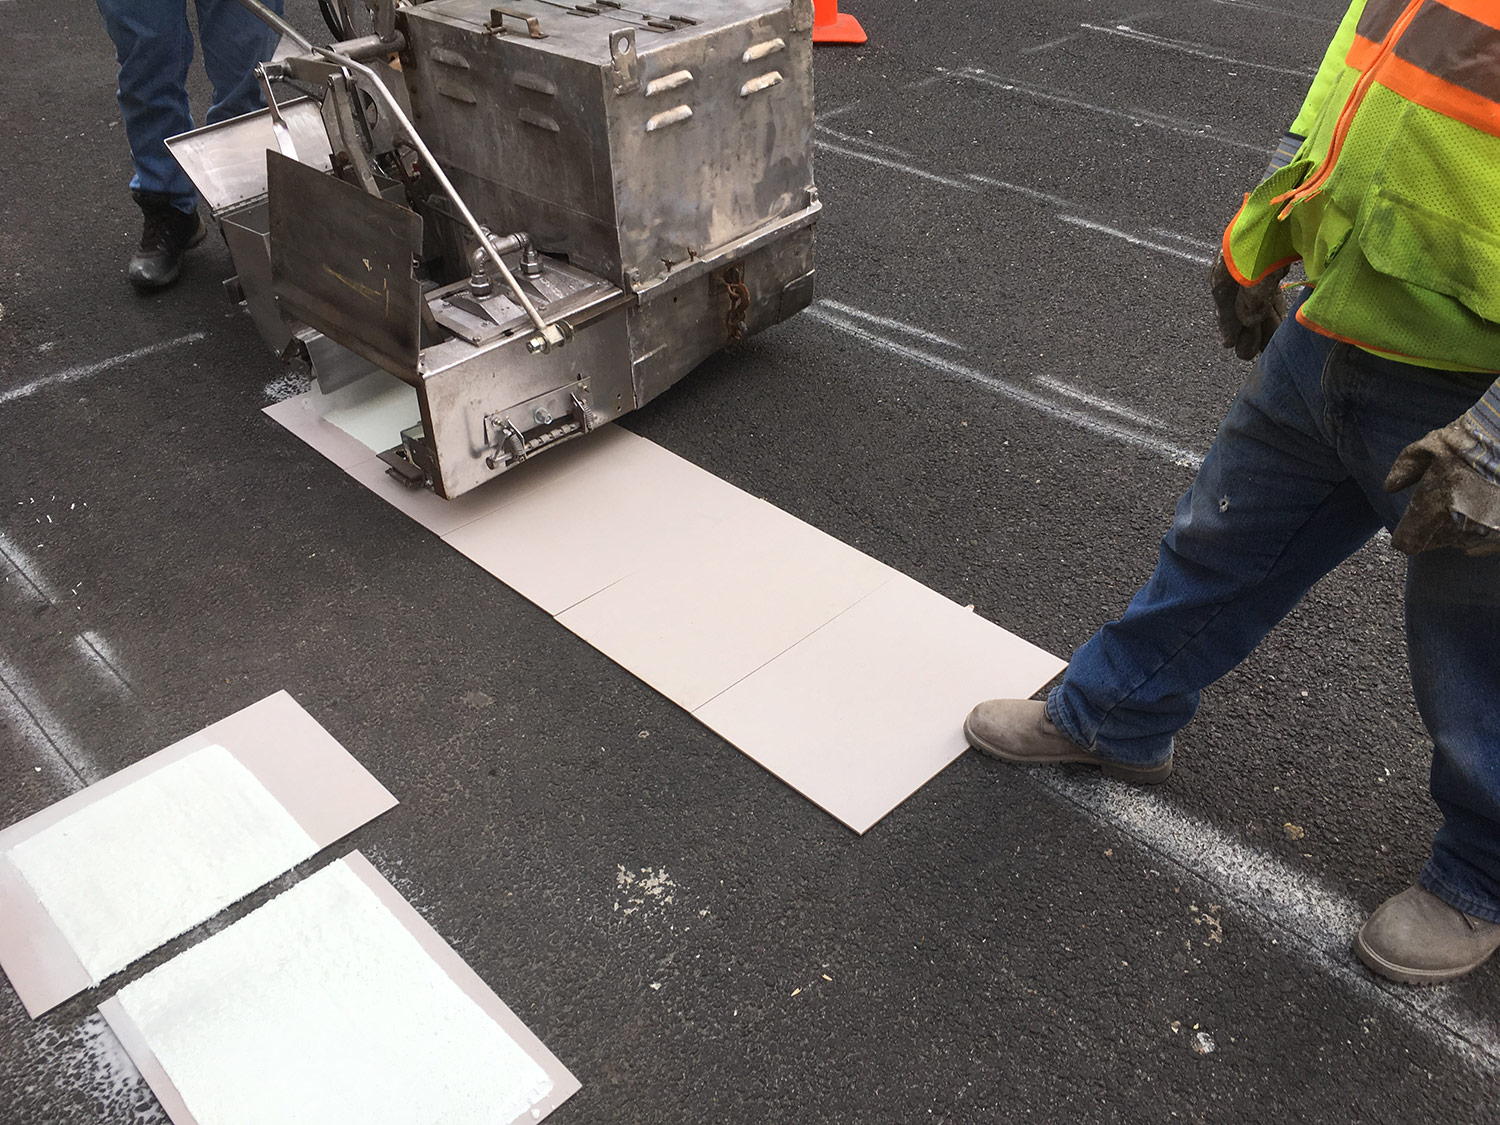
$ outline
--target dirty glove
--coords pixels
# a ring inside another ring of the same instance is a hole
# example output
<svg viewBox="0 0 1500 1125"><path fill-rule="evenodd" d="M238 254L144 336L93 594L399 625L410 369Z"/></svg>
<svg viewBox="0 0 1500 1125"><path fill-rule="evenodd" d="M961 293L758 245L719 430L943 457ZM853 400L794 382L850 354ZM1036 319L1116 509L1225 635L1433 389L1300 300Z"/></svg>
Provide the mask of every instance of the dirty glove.
<svg viewBox="0 0 1500 1125"><path fill-rule="evenodd" d="M1500 554L1500 383L1495 384L1475 406L1450 425L1433 431L1401 452L1383 485L1390 494L1415 486L1406 511L1393 532L1392 543L1408 556L1439 547L1453 547L1473 556Z"/></svg>
<svg viewBox="0 0 1500 1125"><path fill-rule="evenodd" d="M1241 286L1230 274L1221 253L1215 258L1211 275L1211 287L1217 311L1219 331L1223 345L1234 350L1241 360L1252 360L1261 353L1286 314L1287 304L1279 286L1289 270L1289 265L1273 271L1252 286Z"/></svg>

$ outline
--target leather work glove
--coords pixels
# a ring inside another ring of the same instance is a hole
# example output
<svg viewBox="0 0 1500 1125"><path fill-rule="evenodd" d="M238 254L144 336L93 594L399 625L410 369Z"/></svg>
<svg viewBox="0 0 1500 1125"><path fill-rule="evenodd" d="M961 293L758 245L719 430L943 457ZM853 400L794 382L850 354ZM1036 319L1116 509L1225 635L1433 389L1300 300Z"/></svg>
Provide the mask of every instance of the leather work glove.
<svg viewBox="0 0 1500 1125"><path fill-rule="evenodd" d="M1450 425L1433 431L1400 453L1384 484L1385 492L1394 493L1415 486L1408 506L1392 535L1393 545L1410 556L1432 548L1454 547L1472 556L1500 554L1500 383L1496 384L1477 405Z"/></svg>
<svg viewBox="0 0 1500 1125"><path fill-rule="evenodd" d="M1271 272L1252 287L1241 286L1228 271L1221 253L1216 256L1211 273L1211 288L1217 311L1219 332L1224 346L1233 349L1239 358L1247 361L1252 360L1262 352L1287 313L1287 304L1279 286L1291 267L1285 266Z"/></svg>

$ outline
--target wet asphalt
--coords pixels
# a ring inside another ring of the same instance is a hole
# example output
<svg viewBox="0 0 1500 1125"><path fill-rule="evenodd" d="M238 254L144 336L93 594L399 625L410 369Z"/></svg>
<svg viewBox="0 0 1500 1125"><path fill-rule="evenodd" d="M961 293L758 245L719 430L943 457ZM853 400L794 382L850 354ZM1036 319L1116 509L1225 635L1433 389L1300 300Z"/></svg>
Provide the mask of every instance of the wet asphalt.
<svg viewBox="0 0 1500 1125"><path fill-rule="evenodd" d="M1500 971L1492 967L1435 995L1376 985L1348 956L1317 955L1319 921L1253 906L1223 868L1233 847L1281 883L1368 911L1415 876L1436 818L1425 792L1429 747L1410 698L1401 625L1402 558L1377 541L1326 579L1246 664L1214 687L1177 745L1177 773L1130 831L1035 775L966 755L861 839L264 418L286 375L219 288L231 265L217 238L193 253L176 289L143 299L125 285L124 260L137 231L108 41L86 0L0 0L1 143L9 161L0 203L0 742L0 824L8 824L262 696L286 688L400 798L401 805L304 869L360 847L585 1084L556 1122L1500 1121ZM817 53L820 296L940 337L859 321L902 355L822 307L717 358L627 422L628 426L1063 656L1126 605L1192 472L1158 448L1089 431L1002 390L1052 380L1048 402L1100 395L1150 422L1126 426L1200 454L1248 368L1217 348L1202 261L1295 109L1342 7L1334 0L1165 0L1146 9L1089 0L848 3L872 41ZM153 1100L113 1063L92 1008L191 937L36 1022L0 987L0 1123L24 1125L152 1121ZM632 910L620 877L666 872L671 889ZM315 5L292 0L293 21L314 30Z"/></svg>

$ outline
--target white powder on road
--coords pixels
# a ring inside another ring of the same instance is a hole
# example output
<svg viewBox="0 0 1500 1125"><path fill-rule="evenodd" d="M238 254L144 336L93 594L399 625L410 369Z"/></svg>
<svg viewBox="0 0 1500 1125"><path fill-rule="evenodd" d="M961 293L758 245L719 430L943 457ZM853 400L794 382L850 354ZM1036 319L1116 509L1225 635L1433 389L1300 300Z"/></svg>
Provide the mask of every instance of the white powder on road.
<svg viewBox="0 0 1500 1125"><path fill-rule="evenodd" d="M165 942L194 927L318 851L314 842L246 767L221 746L210 746L176 761L79 810L10 849L5 856L29 884L96 984Z"/></svg>
<svg viewBox="0 0 1500 1125"><path fill-rule="evenodd" d="M503 1125L525 1116L551 1091L553 1082L536 1062L451 979L358 877L340 862L322 870L250 915L123 989L118 998L201 1125L414 1125Z"/></svg>

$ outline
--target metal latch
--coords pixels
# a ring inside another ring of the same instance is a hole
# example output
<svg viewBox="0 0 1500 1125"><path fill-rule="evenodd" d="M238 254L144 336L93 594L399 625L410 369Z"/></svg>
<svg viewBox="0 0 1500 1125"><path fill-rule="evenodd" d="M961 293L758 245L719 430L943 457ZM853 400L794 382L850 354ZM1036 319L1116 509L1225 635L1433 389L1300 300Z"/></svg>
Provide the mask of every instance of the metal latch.
<svg viewBox="0 0 1500 1125"><path fill-rule="evenodd" d="M541 30L539 18L525 12L503 7L493 7L491 11L490 20L485 28L496 35L508 33L503 21L507 16L525 23L528 36L533 39L542 39L548 36Z"/></svg>
<svg viewBox="0 0 1500 1125"><path fill-rule="evenodd" d="M519 462L525 460L528 452L525 438L516 426L507 419L500 416L489 416L484 419L485 443L496 451L485 458L485 465L492 470L500 465L509 461ZM507 455L507 446L511 446L511 452Z"/></svg>
<svg viewBox="0 0 1500 1125"><path fill-rule="evenodd" d="M568 395L569 414L557 419L541 404L531 410L531 422L535 424L524 432L502 411L485 416L483 423L484 443L489 452L484 458L485 465L491 470L520 463L538 451L572 436L589 433L597 427L597 421L586 399L588 384L580 382Z"/></svg>

